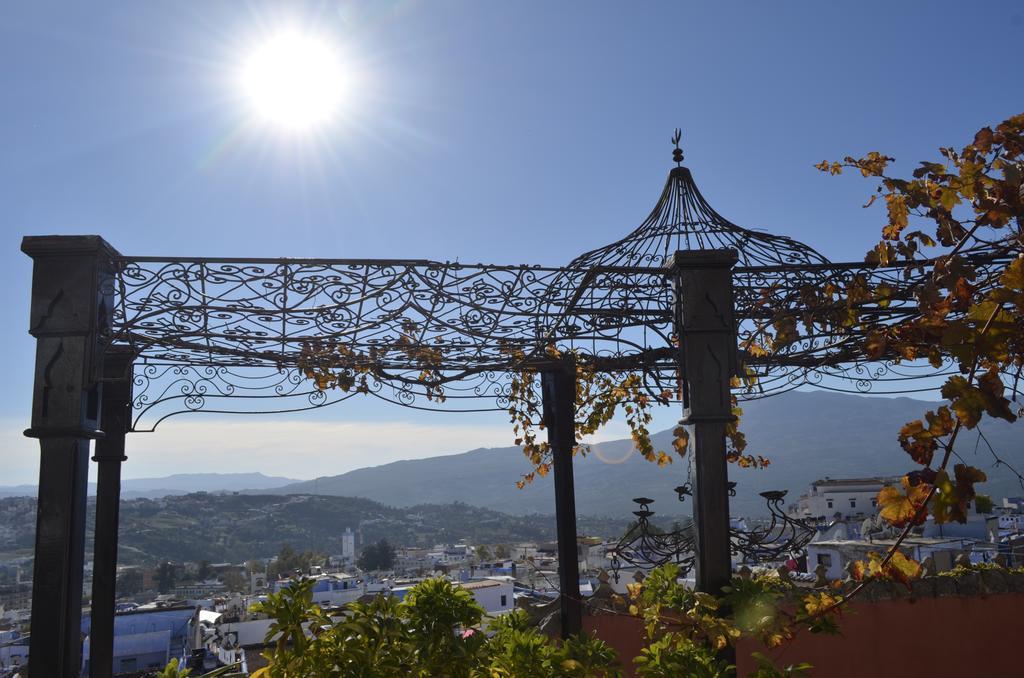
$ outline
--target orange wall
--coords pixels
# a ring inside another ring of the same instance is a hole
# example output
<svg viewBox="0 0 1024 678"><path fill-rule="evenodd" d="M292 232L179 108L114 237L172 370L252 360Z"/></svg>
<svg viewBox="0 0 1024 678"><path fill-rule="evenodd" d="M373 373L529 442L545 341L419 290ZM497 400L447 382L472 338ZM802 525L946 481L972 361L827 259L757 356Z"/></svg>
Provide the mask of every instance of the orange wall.
<svg viewBox="0 0 1024 678"><path fill-rule="evenodd" d="M737 649L738 676L746 676L751 669L750 652L760 651L772 657L781 665L808 662L815 666L810 675L832 678L871 676L893 676L941 678L966 678L976 676L1024 676L1024 594L1002 594L989 596L965 597L954 596L873 602L853 602L845 609L840 623L842 636L830 636L802 632L789 644L770 651L749 640L742 640ZM618 650L624 668L630 671L632 659L643 645L643 630L639 619L621 616L587 616L583 627L595 633Z"/></svg>
<svg viewBox="0 0 1024 678"><path fill-rule="evenodd" d="M617 651L622 666L628 675L632 676L632 658L639 655L641 649L645 644L645 635L641 618L624 615L600 615L596 616L586 615L583 618L583 629L597 636L613 647Z"/></svg>

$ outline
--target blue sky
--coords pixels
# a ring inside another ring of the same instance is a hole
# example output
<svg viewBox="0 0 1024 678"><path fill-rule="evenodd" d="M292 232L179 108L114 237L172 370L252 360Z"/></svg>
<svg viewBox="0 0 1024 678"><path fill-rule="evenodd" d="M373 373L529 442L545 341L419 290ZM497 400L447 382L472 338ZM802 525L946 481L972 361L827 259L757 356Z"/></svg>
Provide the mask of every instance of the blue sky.
<svg viewBox="0 0 1024 678"><path fill-rule="evenodd" d="M737 223L799 238L834 259L859 259L880 230L882 212L860 208L872 187L859 179L820 176L813 163L876 149L897 157L904 172L943 145L965 144L976 129L1024 110L1024 80L1019 71L1019 47L1024 41L1024 8L1017 2L825 3L404 2L384 3L137 2L86 4L36 2L7 5L0 19L0 82L4 106L0 137L0 278L9 319L0 330L9 365L0 398L0 450L10 463L0 484L35 481L34 448L17 438L28 421L33 344L26 332L31 262L17 249L22 235L99 233L125 254L240 256L408 257L474 262L559 264L624 235L647 216L670 165L669 135L679 125L688 163L711 205ZM236 66L262 37L289 23L307 26L333 40L361 84L350 93L343 122L299 140L248 122L251 114L238 94ZM396 421L417 431L415 451L397 436L390 450L319 450L310 432L302 463L281 464L283 449L247 462L214 453L218 437L202 426L235 427L206 419L176 433L196 464L212 470L261 470L308 478L387 460L508 442L503 417L427 417L405 411L361 404L289 422L293 426L360 422L395 431ZM153 439L125 469L126 476L155 475L178 468Z"/></svg>

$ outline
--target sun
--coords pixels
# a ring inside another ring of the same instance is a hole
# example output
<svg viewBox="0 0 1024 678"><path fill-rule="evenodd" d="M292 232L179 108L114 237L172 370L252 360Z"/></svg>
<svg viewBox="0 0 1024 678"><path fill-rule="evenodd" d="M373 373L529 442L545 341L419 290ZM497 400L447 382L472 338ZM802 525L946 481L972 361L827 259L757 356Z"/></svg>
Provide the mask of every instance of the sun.
<svg viewBox="0 0 1024 678"><path fill-rule="evenodd" d="M252 48L242 63L239 80L243 95L253 116L259 121L284 131L300 133L323 127L331 122L338 114L345 97L347 86L347 77L338 51L330 41L321 36L293 29L289 29L270 36Z"/></svg>

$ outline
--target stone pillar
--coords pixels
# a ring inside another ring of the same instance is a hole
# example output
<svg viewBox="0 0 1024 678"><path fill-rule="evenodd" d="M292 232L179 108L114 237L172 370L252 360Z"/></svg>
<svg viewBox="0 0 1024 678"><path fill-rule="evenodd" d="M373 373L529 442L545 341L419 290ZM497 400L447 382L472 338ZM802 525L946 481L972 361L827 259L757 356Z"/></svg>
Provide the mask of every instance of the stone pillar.
<svg viewBox="0 0 1024 678"><path fill-rule="evenodd" d="M548 440L552 453L559 569L561 632L563 638L579 633L582 627L582 612L578 564L576 514L573 467L573 449L575 445L575 411L576 389L575 366L569 363L562 367L542 372L542 391L544 420L548 433Z"/></svg>
<svg viewBox="0 0 1024 678"><path fill-rule="evenodd" d="M78 677L81 667L81 620L89 441L102 436L100 429L102 357L103 338L109 333L113 297L111 279L115 250L98 236L40 236L23 238L22 250L34 260L29 333L37 340L31 426L24 434L39 439L41 449L33 585L29 671L34 678Z"/></svg>
<svg viewBox="0 0 1024 678"><path fill-rule="evenodd" d="M90 634L90 675L94 678L104 678L113 674L114 615L115 611L121 465L125 459L125 437L131 427L132 379L132 363L135 353L127 346L110 347L105 354L102 406L104 437L96 441L93 459L97 464L97 484L95 518L94 557Z"/></svg>
<svg viewBox="0 0 1024 678"><path fill-rule="evenodd" d="M737 260L736 250L677 251L669 262L674 283L676 333L680 339L680 369L684 379L684 417L680 423L691 427L691 448L695 465L693 513L696 531L696 586L698 590L718 594L731 578L730 526L725 426L734 420L731 410L730 380L738 371L731 270Z"/></svg>

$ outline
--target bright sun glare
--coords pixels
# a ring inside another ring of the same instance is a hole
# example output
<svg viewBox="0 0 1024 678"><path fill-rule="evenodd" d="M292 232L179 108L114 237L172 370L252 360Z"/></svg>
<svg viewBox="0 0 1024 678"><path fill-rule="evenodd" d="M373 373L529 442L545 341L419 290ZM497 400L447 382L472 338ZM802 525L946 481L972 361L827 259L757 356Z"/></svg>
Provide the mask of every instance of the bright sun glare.
<svg viewBox="0 0 1024 678"><path fill-rule="evenodd" d="M293 30L287 30L271 37L257 46L244 61L241 72L242 91L252 111L258 119L281 129L293 132L301 132L324 126L337 114L345 93L345 75L339 55L330 42L322 37Z"/></svg>

